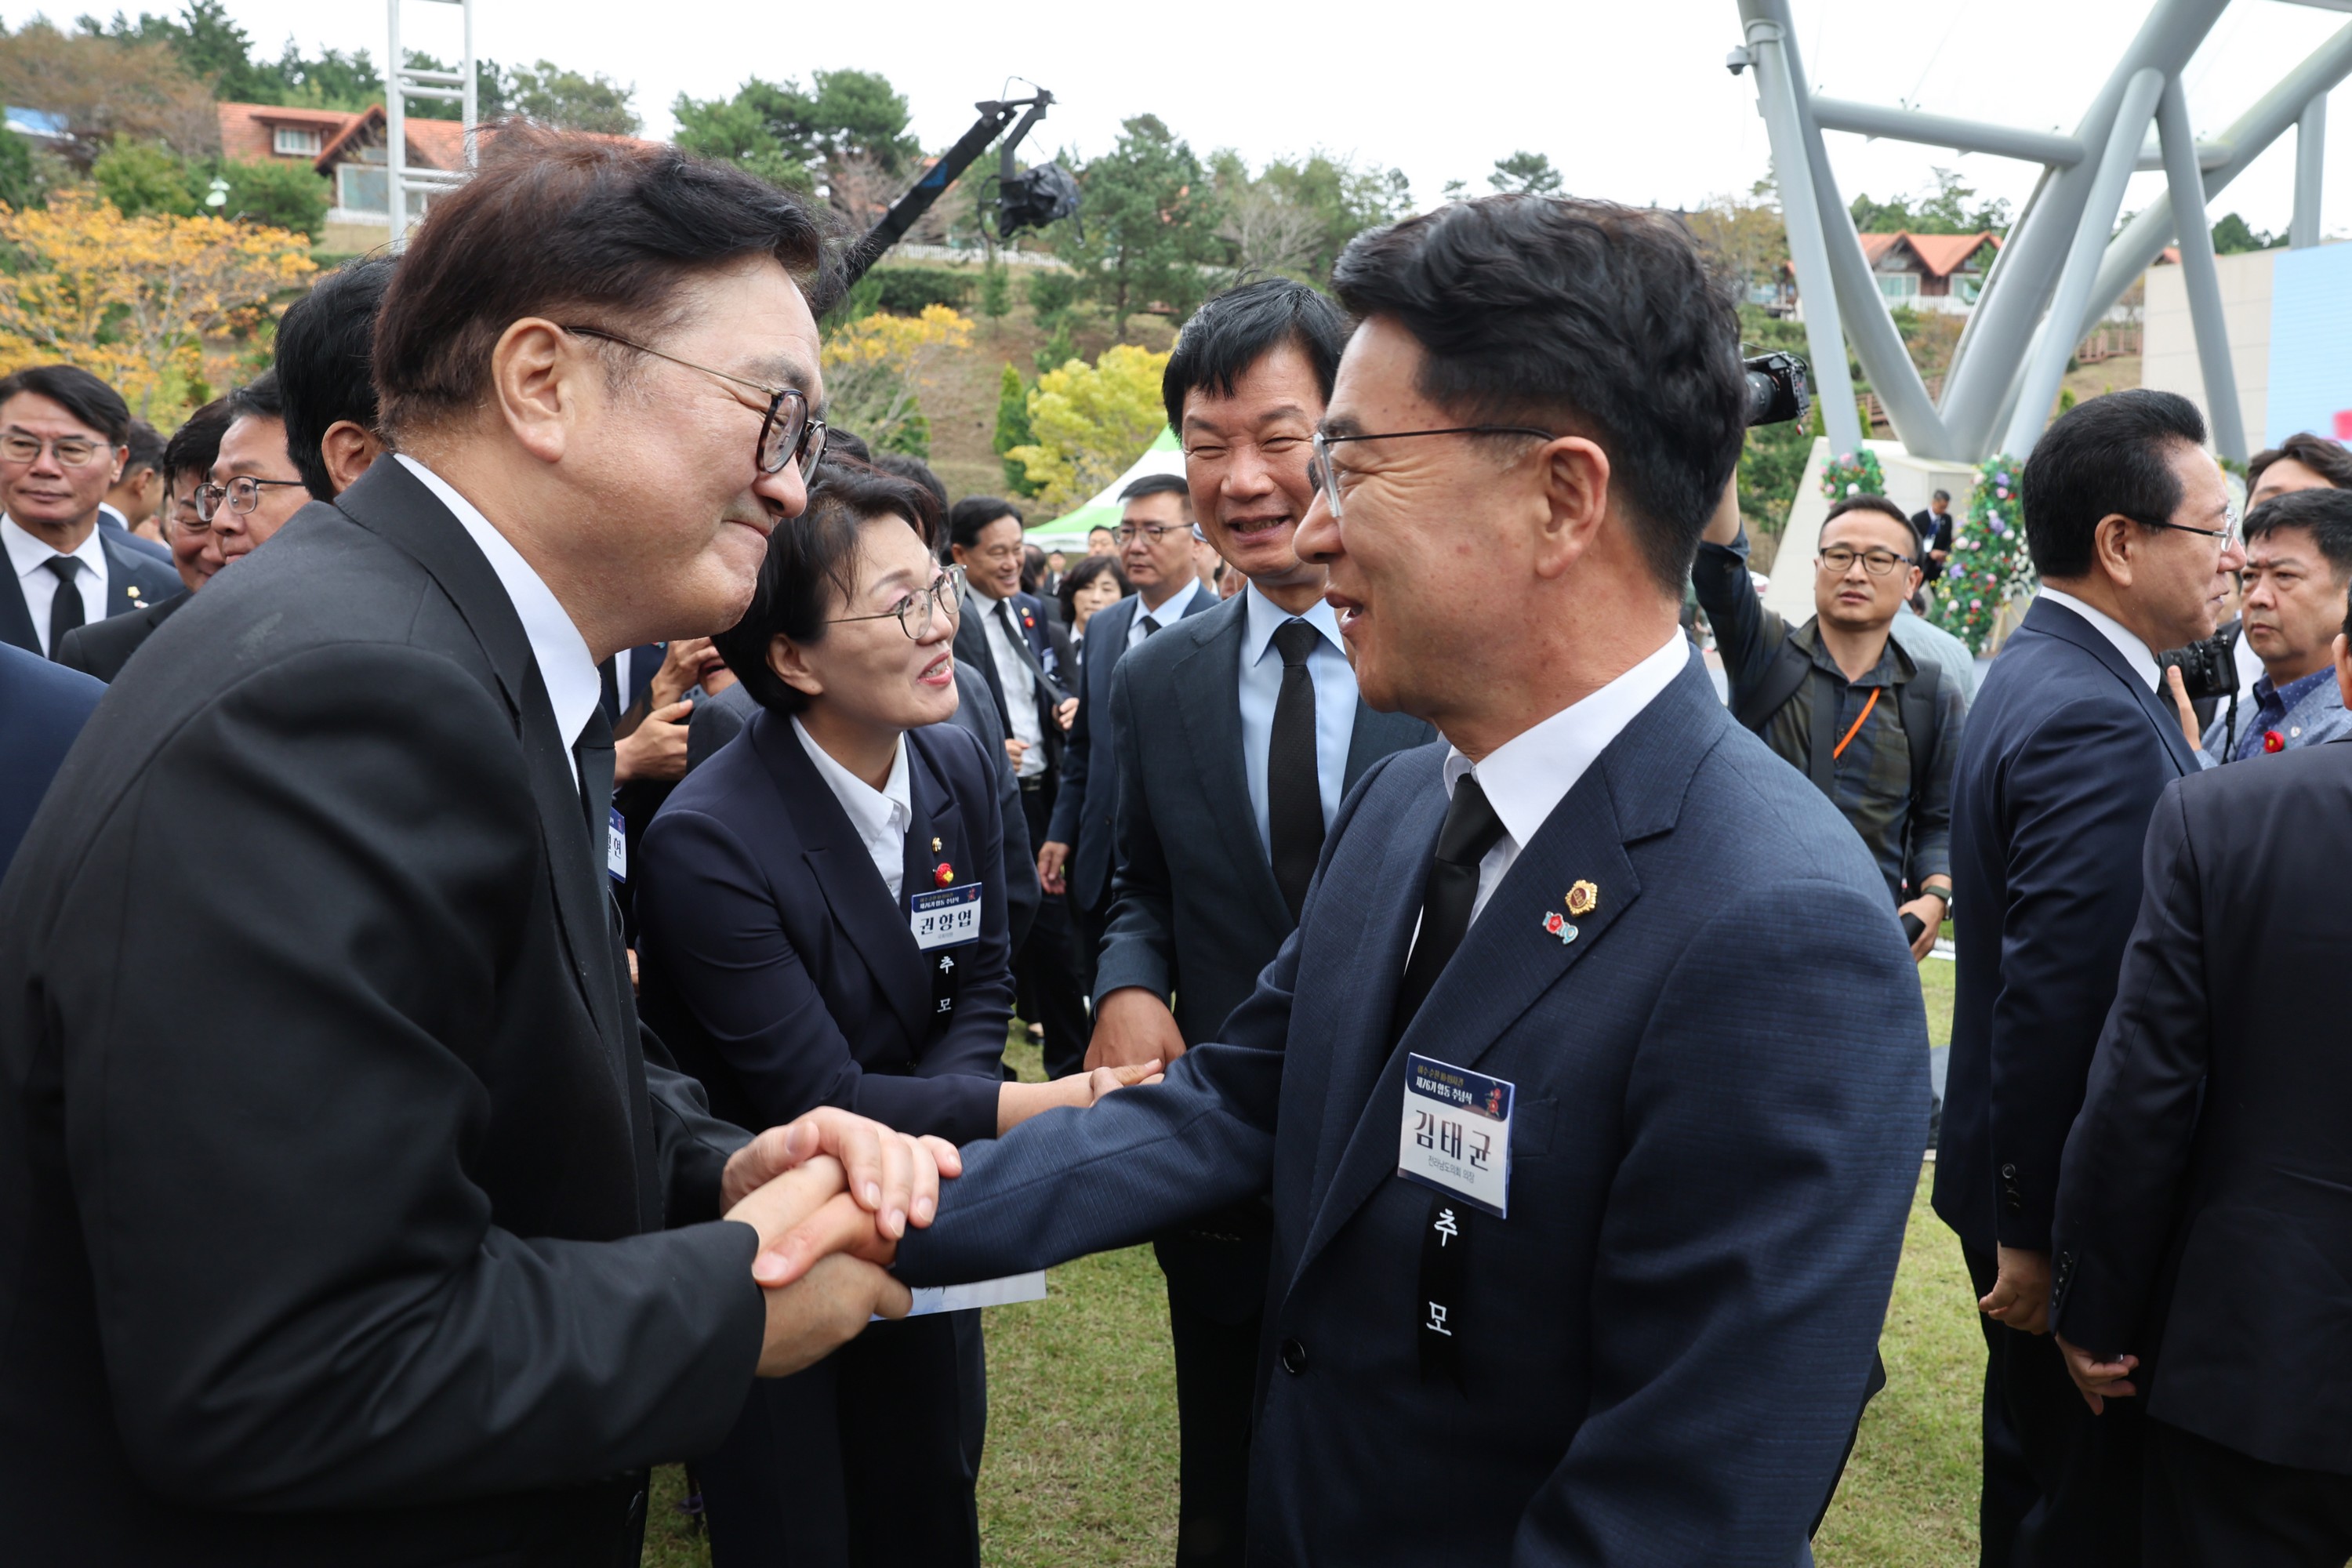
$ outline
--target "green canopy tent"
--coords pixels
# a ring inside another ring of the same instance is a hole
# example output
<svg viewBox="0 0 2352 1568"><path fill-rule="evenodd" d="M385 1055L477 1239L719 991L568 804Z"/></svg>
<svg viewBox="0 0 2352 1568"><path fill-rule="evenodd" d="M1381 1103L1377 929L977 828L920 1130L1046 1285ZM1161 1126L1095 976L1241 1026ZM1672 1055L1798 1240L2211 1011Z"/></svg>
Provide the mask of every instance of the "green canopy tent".
<svg viewBox="0 0 2352 1568"><path fill-rule="evenodd" d="M1047 548L1075 545L1082 548L1092 527L1118 528L1122 510L1117 497L1129 483L1145 475L1166 473L1183 476L1184 465L1181 445L1173 429L1163 426L1160 436L1134 464L1091 500L1060 517L1029 525L1025 536Z"/></svg>

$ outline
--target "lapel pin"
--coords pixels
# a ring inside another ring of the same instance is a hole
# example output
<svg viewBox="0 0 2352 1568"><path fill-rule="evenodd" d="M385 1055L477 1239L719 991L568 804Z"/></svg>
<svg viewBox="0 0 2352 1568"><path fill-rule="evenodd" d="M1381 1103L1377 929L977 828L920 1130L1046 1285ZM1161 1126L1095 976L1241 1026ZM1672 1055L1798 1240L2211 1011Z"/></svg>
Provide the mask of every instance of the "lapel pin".
<svg viewBox="0 0 2352 1568"><path fill-rule="evenodd" d="M940 852L943 847L942 838L934 836L930 842L930 848L935 855Z"/></svg>
<svg viewBox="0 0 2352 1568"><path fill-rule="evenodd" d="M1557 936L1564 945L1574 942L1579 934L1578 928L1565 920L1558 912L1548 912L1543 919L1543 928L1547 933Z"/></svg>
<svg viewBox="0 0 2352 1568"><path fill-rule="evenodd" d="M955 880L955 874L951 865L942 862L935 869L935 885L940 888L950 887Z"/></svg>
<svg viewBox="0 0 2352 1568"><path fill-rule="evenodd" d="M1589 880L1580 879L1572 885L1566 897L1566 907L1572 917L1582 918L1591 914L1597 907L1598 894L1595 885Z"/></svg>

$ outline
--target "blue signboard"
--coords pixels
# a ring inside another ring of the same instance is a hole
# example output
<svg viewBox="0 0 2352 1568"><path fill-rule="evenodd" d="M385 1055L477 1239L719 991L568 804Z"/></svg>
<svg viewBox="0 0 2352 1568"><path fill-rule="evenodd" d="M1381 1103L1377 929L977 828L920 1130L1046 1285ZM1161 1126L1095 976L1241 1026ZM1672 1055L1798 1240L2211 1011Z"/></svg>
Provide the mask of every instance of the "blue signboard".
<svg viewBox="0 0 2352 1568"><path fill-rule="evenodd" d="M2273 447L2296 431L2309 431L2342 441L2352 441L2352 243L2281 251L2274 260L2266 419L2263 445Z"/></svg>

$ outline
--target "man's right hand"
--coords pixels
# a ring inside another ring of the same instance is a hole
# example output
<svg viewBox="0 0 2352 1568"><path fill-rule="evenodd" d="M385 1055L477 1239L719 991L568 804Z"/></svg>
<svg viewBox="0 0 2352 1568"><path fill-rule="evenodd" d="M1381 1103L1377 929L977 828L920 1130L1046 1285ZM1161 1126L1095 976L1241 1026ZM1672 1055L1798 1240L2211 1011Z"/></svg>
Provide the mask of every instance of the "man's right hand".
<svg viewBox="0 0 2352 1568"><path fill-rule="evenodd" d="M1071 846L1058 841L1047 840L1041 846L1037 859L1037 872L1043 891L1050 895L1060 896L1066 892L1066 871L1071 854Z"/></svg>
<svg viewBox="0 0 2352 1568"><path fill-rule="evenodd" d="M760 1237L753 1271L765 1294L766 1326L758 1373L776 1377L803 1369L855 1336L873 1315L902 1317L911 1304L910 1293L883 1268L895 1256L896 1243L848 1194L844 1166L830 1155L816 1155L765 1183L726 1211L725 1219L751 1226ZM775 1283L761 1275L772 1252L790 1244L802 1262L787 1283Z"/></svg>
<svg viewBox="0 0 2352 1568"><path fill-rule="evenodd" d="M638 779L674 781L683 778L687 770L688 731L693 704L681 700L652 710L634 731L615 742L614 783L618 784Z"/></svg>
<svg viewBox="0 0 2352 1568"><path fill-rule="evenodd" d="M1114 990L1104 996L1097 1008L1095 1026L1084 1062L1086 1069L1171 1064L1185 1052L1186 1044L1168 1005L1158 996L1143 987L1129 986Z"/></svg>
<svg viewBox="0 0 2352 1568"><path fill-rule="evenodd" d="M1983 1314L2021 1331L2038 1335L2046 1332L2052 1291L2051 1260L2048 1251L1997 1247L1997 1279L1991 1290L1978 1302Z"/></svg>
<svg viewBox="0 0 2352 1568"><path fill-rule="evenodd" d="M1007 737L1003 742L1008 758L1017 772L1028 748L1028 742L1016 737Z"/></svg>
<svg viewBox="0 0 2352 1568"><path fill-rule="evenodd" d="M2113 1363L2100 1363L2092 1353L2072 1343L2061 1335L2056 1338L2069 1374L2095 1415L2103 1414L2105 1398L2135 1397L2137 1387L2127 1379L2139 1363L2138 1357L2125 1353Z"/></svg>

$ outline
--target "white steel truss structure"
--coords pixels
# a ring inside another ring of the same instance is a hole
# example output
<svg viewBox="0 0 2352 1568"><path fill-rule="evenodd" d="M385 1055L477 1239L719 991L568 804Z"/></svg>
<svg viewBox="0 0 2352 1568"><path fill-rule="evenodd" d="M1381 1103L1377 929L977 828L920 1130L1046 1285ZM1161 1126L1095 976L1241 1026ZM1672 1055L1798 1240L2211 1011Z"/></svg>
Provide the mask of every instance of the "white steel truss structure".
<svg viewBox="0 0 2352 1568"><path fill-rule="evenodd" d="M404 245L411 225L409 197L425 198L461 184L478 163L478 89L474 45L472 0L427 0L431 3L456 5L462 14L463 44L460 63L456 70L410 68L402 40L402 0L387 0L389 16L385 80L386 153L391 245L395 250ZM410 167L407 159L405 100L412 98L456 101L461 105L465 167L457 171ZM421 217L424 203L419 200L416 213Z"/></svg>
<svg viewBox="0 0 2352 1568"><path fill-rule="evenodd" d="M1863 436L1847 365L1848 340L1902 445L1917 456L1973 463L1999 452L2022 458L2039 436L2074 348L2167 246L2178 243L2215 443L2222 455L2242 461L2248 456L2211 247L2207 204L2291 126L2298 128L2292 246L2318 244L2326 96L2352 68L2352 24L2336 32L2210 142L2194 142L2180 74L2231 0L2158 0L2071 136L1821 97L1807 87L1788 0L1736 0L1746 37L1726 63L1754 71L1805 319L1816 390L1833 451L1858 451ZM1955 349L1939 405L1930 397L1884 302L1823 148L1825 128L2038 163L2044 172L2002 246ZM2167 191L2114 235L2126 180L2137 169L2164 171ZM2352 11L2352 0L2286 0L2326 9Z"/></svg>

